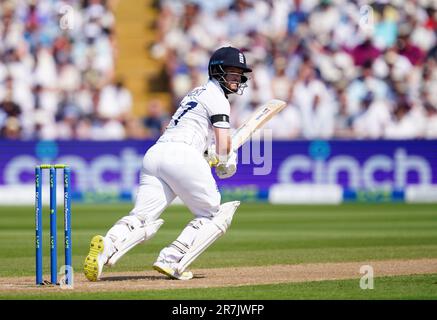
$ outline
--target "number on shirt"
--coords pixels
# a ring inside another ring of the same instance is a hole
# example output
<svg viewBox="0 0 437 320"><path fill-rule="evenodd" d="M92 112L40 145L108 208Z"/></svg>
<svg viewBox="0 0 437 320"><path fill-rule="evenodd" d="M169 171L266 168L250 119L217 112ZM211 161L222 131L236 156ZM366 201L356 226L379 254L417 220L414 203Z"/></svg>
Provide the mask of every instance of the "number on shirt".
<svg viewBox="0 0 437 320"><path fill-rule="evenodd" d="M189 102L184 106L185 108L177 118L178 119L174 119L175 126L176 126L182 117L189 111L196 107L198 103L194 101L190 101L192 102Z"/></svg>

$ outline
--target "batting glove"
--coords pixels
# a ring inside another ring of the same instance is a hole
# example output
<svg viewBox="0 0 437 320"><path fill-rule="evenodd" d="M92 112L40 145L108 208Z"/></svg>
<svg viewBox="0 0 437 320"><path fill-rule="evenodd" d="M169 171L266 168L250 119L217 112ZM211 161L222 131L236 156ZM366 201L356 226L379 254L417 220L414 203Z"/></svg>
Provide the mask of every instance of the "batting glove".
<svg viewBox="0 0 437 320"><path fill-rule="evenodd" d="M230 154L228 159L226 163L217 165L215 171L217 175L220 179L224 179L232 177L236 172L237 168L237 153L233 150Z"/></svg>
<svg viewBox="0 0 437 320"><path fill-rule="evenodd" d="M215 144L211 144L204 153L204 159L206 160L210 167L216 167L219 162L218 156L217 155L215 151Z"/></svg>

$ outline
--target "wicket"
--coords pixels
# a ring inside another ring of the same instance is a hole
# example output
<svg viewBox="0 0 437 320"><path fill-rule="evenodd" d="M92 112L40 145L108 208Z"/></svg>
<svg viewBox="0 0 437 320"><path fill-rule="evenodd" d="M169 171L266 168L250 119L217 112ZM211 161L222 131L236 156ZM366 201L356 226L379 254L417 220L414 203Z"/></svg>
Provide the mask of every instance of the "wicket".
<svg viewBox="0 0 437 320"><path fill-rule="evenodd" d="M50 271L51 275L50 280L50 284L57 284L57 223L56 219L57 215L56 186L56 169L63 169L64 191L64 238L65 260L65 284L72 285L72 254L71 231L71 205L70 182L71 170L67 165L61 164L43 164L35 167L35 231L36 261L36 284L39 285L45 284L43 280L42 251L42 174L44 169L48 169L50 176Z"/></svg>

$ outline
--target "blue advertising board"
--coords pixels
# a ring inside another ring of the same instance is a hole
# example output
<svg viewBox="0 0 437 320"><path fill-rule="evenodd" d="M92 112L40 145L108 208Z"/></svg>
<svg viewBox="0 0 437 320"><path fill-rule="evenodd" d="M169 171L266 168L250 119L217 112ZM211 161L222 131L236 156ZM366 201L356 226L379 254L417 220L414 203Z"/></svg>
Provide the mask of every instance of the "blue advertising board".
<svg viewBox="0 0 437 320"><path fill-rule="evenodd" d="M231 178L224 180L217 179L218 186L223 192L243 190L246 195L259 197L261 193L277 183L306 184L338 184L345 190L401 190L410 185L437 185L437 140L379 141L335 141L275 141L268 143L248 143L239 150L239 164L237 173ZM144 153L153 145L154 141L129 140L120 141L12 141L2 140L0 144L0 186L34 184L34 166L43 163L66 163L72 167L72 188L78 194L90 194L100 193L117 194L129 198L131 192L138 184L138 179Z"/></svg>

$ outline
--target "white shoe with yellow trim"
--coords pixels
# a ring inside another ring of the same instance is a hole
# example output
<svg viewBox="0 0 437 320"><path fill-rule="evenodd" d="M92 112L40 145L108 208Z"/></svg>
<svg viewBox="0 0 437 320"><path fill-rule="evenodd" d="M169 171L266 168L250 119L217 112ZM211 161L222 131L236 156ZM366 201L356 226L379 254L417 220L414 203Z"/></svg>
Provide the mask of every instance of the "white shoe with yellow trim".
<svg viewBox="0 0 437 320"><path fill-rule="evenodd" d="M104 241L104 237L100 235L95 235L92 239L90 243L90 247L89 252L84 262L84 274L86 278L90 281L96 281L99 279L102 272L103 266L106 263L107 259L106 255L103 254L105 248Z"/></svg>
<svg viewBox="0 0 437 320"><path fill-rule="evenodd" d="M185 271L180 274L169 265L164 262L160 261L158 261L153 264L153 268L157 271L167 276L172 279L183 280L189 280L193 278L193 273L189 271Z"/></svg>

